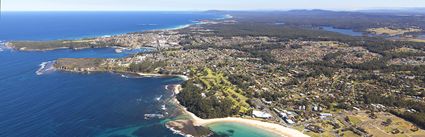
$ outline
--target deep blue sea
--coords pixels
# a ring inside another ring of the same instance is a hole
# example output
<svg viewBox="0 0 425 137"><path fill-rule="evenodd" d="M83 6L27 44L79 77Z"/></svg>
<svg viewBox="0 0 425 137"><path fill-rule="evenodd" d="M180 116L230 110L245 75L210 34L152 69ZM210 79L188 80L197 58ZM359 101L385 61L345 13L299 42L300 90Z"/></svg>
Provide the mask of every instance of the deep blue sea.
<svg viewBox="0 0 425 137"><path fill-rule="evenodd" d="M0 25L0 40L46 40L69 39L75 39L98 36L118 34L130 32L158 29L172 28L192 23L197 20L204 19L222 18L224 16L222 15L210 13L190 12L3 12L1 16Z"/></svg>
<svg viewBox="0 0 425 137"><path fill-rule="evenodd" d="M0 137L58 137L116 136L172 137L176 136L162 124L167 119L155 120L145 120L143 115L149 113L163 113L162 105L169 107L165 100L170 99L170 92L165 90L165 85L181 83L179 78L125 78L121 74L103 73L82 74L56 71L50 71L38 76L35 72L39 69L42 62L50 61L60 58L70 57L74 58L91 57L113 58L127 56L127 53L116 54L113 49L105 48L101 49L89 49L76 51L70 50L60 50L40 52L23 52L6 49L0 49ZM0 41L23 40L46 40L69 39L117 34L136 31L170 28L192 23L197 20L204 19L220 18L221 15L191 12L7 12L2 14L0 22Z"/></svg>

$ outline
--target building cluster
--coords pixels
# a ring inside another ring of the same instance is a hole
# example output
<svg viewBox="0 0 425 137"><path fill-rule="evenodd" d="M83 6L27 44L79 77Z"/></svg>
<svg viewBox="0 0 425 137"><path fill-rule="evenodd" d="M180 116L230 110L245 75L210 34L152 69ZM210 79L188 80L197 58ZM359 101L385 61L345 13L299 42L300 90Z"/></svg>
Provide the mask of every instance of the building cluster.
<svg viewBox="0 0 425 137"><path fill-rule="evenodd" d="M353 122L344 118L353 113L366 111L385 112L390 108L381 104L367 104L361 99L371 92L383 91L383 95L396 95L424 102L424 98L414 94L405 94L399 91L410 89L424 89L424 83L417 83L420 77L404 72L361 71L343 67L336 69L326 70L313 66L319 62L327 62L333 64L359 64L382 58L381 54L373 53L363 47L350 46L344 43L333 41L319 41L297 40L281 41L277 38L264 36L246 36L224 37L208 34L212 32L197 25L181 31L162 31L130 34L111 37L99 38L100 41L112 41L124 47L138 48L143 47L155 47L159 52L137 54L126 58L112 59L106 59L96 65L108 71L116 70L123 71L127 70L130 65L147 62L164 62L164 66L156 68L154 73L178 74L192 76L190 69L209 68L213 71L225 74L235 86L243 90L244 94L251 97L252 117L260 118L279 122L283 125L295 127L300 126L307 130L317 133L325 132L325 125L330 125L336 129L349 129L356 133L364 135L364 131L355 128ZM413 58L397 58L389 60L389 64L400 64L425 65L425 60L422 56ZM254 50L264 49L261 55L257 55ZM95 66L90 66L83 69L98 70ZM407 108L409 112L416 113L415 109ZM270 57L274 61L265 61Z"/></svg>
<svg viewBox="0 0 425 137"><path fill-rule="evenodd" d="M180 47L179 43L184 35L179 34L178 35L176 31L170 30L166 30L162 31L151 31L139 33L134 33L118 35L113 36L109 37L100 37L95 39L97 43L98 42L112 43L112 44L117 46L118 47L134 48L151 47L161 50L163 49L176 48L180 48Z"/></svg>

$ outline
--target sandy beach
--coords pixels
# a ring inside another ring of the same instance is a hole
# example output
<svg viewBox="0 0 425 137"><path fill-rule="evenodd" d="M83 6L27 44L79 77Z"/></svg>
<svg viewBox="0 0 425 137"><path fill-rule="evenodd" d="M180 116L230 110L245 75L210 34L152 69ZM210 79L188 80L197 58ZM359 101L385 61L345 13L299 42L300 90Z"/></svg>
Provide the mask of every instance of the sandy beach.
<svg viewBox="0 0 425 137"><path fill-rule="evenodd" d="M190 116L192 118L188 121L187 119L185 122L187 122L193 124L193 126L197 126L208 127L209 124L220 123L227 123L225 122L232 123L237 123L254 127L259 128L263 130L268 131L274 134L284 137L308 137L308 135L306 135L297 130L282 126L282 125L271 123L250 119L232 117L224 118L207 119L203 119L198 117L194 114L188 111L187 110L184 106L180 105L176 98L175 100L177 105L181 107L184 113ZM171 90L174 91L177 95L181 89L181 87L179 86L175 86L176 89ZM177 121L180 123L185 121L184 120L181 121Z"/></svg>
<svg viewBox="0 0 425 137"><path fill-rule="evenodd" d="M157 74L145 73L136 73L140 76L147 77L165 77L170 75Z"/></svg>
<svg viewBox="0 0 425 137"><path fill-rule="evenodd" d="M193 114L193 113L186 111L192 118L193 124L196 126L202 126L206 127L210 124L216 123L227 122L234 123L238 123L254 127L264 129L262 130L268 131L280 136L285 137L308 137L308 135L306 135L297 130L285 127L277 124L259 121L257 120L248 119L231 117L226 118L206 119L202 119Z"/></svg>
<svg viewBox="0 0 425 137"><path fill-rule="evenodd" d="M145 77L177 77L183 80L183 81L187 81L189 78L187 76L183 75L173 75L163 74L147 73L136 73L137 75Z"/></svg>

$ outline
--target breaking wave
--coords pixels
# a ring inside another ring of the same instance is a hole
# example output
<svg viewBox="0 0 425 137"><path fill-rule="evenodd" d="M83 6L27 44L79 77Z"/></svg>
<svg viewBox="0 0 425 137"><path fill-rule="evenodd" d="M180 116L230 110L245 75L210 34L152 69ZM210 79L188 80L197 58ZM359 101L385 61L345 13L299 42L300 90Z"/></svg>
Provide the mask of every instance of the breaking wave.
<svg viewBox="0 0 425 137"><path fill-rule="evenodd" d="M175 129L172 127L166 124L165 127L166 125L166 129L167 128L173 132L173 134L182 135L180 136L189 137L195 137L192 135L183 133L182 131Z"/></svg>
<svg viewBox="0 0 425 137"><path fill-rule="evenodd" d="M156 101L160 101L162 99L163 95L159 95L161 96L155 98Z"/></svg>
<svg viewBox="0 0 425 137"><path fill-rule="evenodd" d="M4 51L8 49L10 49L10 48L6 46L6 44L2 41L0 41L0 52Z"/></svg>
<svg viewBox="0 0 425 137"><path fill-rule="evenodd" d="M120 73L121 77L130 79L139 78L143 78L143 77L138 75L132 74L121 74Z"/></svg>
<svg viewBox="0 0 425 137"><path fill-rule="evenodd" d="M48 62L43 62L39 65L40 67L35 73L38 75L42 75L47 73L52 72L56 70L53 65L54 65L55 61L46 61Z"/></svg>

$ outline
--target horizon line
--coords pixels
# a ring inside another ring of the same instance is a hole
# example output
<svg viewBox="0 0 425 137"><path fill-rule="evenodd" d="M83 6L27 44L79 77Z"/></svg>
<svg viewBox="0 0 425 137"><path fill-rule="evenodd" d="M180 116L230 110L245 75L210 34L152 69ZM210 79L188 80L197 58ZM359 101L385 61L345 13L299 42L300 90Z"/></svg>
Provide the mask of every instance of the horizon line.
<svg viewBox="0 0 425 137"><path fill-rule="evenodd" d="M373 10L398 10L419 9L425 9L425 7L377 7L375 8L352 9L336 9L316 8L304 8L284 9L217 9L199 10L195 9L181 10L139 10L132 9L128 10L115 9L109 10L88 10L84 9L80 10L71 9L59 10L48 10L50 9L44 10L10 10L2 9L2 12L197 12L218 11L268 11L282 11L303 10L315 10L336 11L352 11Z"/></svg>

